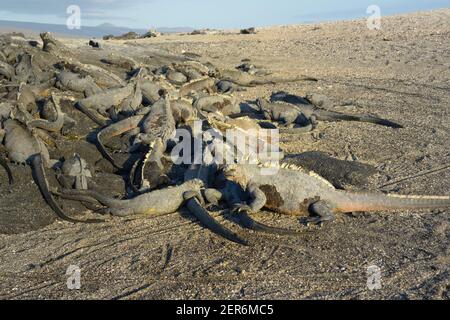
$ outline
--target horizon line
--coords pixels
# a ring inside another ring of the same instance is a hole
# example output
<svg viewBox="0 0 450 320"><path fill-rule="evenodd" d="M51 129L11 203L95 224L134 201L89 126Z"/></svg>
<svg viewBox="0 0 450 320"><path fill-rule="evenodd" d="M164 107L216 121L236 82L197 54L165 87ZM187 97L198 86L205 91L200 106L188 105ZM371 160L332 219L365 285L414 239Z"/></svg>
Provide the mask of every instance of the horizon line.
<svg viewBox="0 0 450 320"><path fill-rule="evenodd" d="M101 28L103 24L111 28L116 28L134 30L166 29L177 29L181 28L206 30L204 29L217 30L232 30L249 27L252 27L245 25L238 27L222 28L208 27L197 28L192 26L156 26L145 28L147 27L134 27L119 25L109 22L105 22L95 25L84 25L84 28ZM259 28L266 28L284 26L289 26L309 24L317 24L335 22L341 22L359 20L363 19L367 16L364 14L363 14L346 17L326 18L318 18L311 20L300 21L295 23L279 24L269 24L256 26ZM424 13L442 10L450 10L450 8L444 7L438 8L420 10L414 11L390 13L382 15L382 17L390 17L408 15L420 13ZM43 25L60 26L64 26L66 24L46 22L40 22L25 20L15 20L1 19L0 17L0 22L21 23L25 23ZM326 14L332 14L331 12ZM82 25L81 29L83 29Z"/></svg>

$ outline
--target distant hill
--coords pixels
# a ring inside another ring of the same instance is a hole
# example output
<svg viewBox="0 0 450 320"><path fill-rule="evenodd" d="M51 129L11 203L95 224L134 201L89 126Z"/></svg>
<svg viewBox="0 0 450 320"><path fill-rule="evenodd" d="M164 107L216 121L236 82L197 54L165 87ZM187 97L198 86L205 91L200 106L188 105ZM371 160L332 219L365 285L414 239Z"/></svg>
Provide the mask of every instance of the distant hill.
<svg viewBox="0 0 450 320"><path fill-rule="evenodd" d="M140 34L143 34L149 30L138 29L116 26L110 23L106 23L93 27L82 27L78 30L69 30L65 25L47 24L28 22L21 22L0 20L0 33L16 31L31 35L35 35L41 32L48 31L59 35L63 35L69 37L84 37L89 38L91 37L100 38L107 34L118 35L133 31ZM172 28L157 28L157 31L164 33L170 33L191 32L195 29L187 27L176 27Z"/></svg>

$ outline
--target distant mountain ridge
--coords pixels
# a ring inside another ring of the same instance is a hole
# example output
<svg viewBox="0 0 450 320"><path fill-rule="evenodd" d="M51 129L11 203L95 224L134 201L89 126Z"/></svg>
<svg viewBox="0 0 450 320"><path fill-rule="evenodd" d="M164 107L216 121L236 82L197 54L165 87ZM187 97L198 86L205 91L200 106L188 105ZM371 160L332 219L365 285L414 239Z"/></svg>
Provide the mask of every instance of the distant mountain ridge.
<svg viewBox="0 0 450 320"><path fill-rule="evenodd" d="M78 30L76 29L72 30L68 29L66 25L48 24L29 22L24 22L0 20L0 33L16 31L25 33L26 34L37 34L41 32L48 31L60 35L71 37L84 37L88 38L91 37L100 38L107 34L118 35L132 31L141 34L145 33L149 30L143 29L139 29L116 26L110 23L106 23L96 26L83 26ZM171 28L156 28L157 31L163 33L172 33L191 32L195 29L188 27L175 27Z"/></svg>

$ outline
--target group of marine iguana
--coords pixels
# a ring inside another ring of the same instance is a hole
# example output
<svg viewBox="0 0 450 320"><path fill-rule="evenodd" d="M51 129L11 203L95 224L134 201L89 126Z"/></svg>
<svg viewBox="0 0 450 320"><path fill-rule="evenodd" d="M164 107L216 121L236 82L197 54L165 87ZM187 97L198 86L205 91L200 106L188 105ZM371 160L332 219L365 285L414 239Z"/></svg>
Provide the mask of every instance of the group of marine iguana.
<svg viewBox="0 0 450 320"><path fill-rule="evenodd" d="M258 98L251 112L242 110L241 103L233 93L252 86L302 81L319 81L308 76L278 77L260 70L248 62L232 70L222 70L209 63L185 56L175 56L165 53L134 57L87 46L79 52L65 45L49 33L41 33L41 42L29 41L12 36L0 36L0 145L1 149L0 164L6 171L11 185L14 181L9 162L31 165L36 182L45 200L61 219L71 222L102 223L103 219L80 219L71 217L62 210L56 199L78 200L89 209L102 215L123 216L137 215L152 216L174 213L184 206L205 226L228 240L245 245L249 242L217 222L208 210L214 206L231 210L243 227L257 231L278 234L297 234L293 231L267 226L252 219L250 215L264 208L283 214L307 217L307 223L318 224L333 220L333 213L443 207L450 206L450 197L403 196L345 191L314 162L308 167L303 164L300 156L286 156L277 163L277 175L263 175L261 170L275 165L263 161L253 164L244 163L238 155L227 163L203 162L187 165L174 164L168 155L175 142L174 133L178 127L192 131L194 121L201 121L202 130L213 130L223 137L228 147L234 150L233 141L226 141L224 130L231 128L244 133L262 128L256 119L268 122L282 131L307 132L314 130L317 121L360 121L396 128L403 128L398 123L368 115L351 115L330 111L330 100L319 94L303 97L285 92L275 92L269 99ZM116 199L100 193L92 181L92 167L76 152L71 159L50 159L49 148L57 154L54 141L68 139L67 133L77 129L77 123L61 109L61 100L71 101L73 106L98 125L95 135L96 146L101 153L116 169L117 174L127 176L128 196L123 199ZM105 145L105 141L124 136L131 141L126 153L142 156L129 167L117 162L114 155ZM51 188L45 170L54 172L60 185ZM339 160L324 159L329 163L339 165ZM212 152L219 157L221 148L215 148ZM214 140L200 143L214 145ZM358 162L349 168L357 170Z"/></svg>

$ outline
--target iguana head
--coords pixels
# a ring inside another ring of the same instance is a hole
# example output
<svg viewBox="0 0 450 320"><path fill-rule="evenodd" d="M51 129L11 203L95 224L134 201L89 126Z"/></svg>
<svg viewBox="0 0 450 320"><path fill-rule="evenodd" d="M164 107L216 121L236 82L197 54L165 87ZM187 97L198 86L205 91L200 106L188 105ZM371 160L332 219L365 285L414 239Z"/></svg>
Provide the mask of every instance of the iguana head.
<svg viewBox="0 0 450 320"><path fill-rule="evenodd" d="M204 188L204 182L202 180L198 179L193 179L186 182L185 185L190 186L188 187L192 189L192 191L198 191Z"/></svg>
<svg viewBox="0 0 450 320"><path fill-rule="evenodd" d="M228 164L230 165L225 165L222 170L224 178L226 179L237 183L245 189L248 184L250 180L249 174L245 168L245 166L237 164Z"/></svg>

